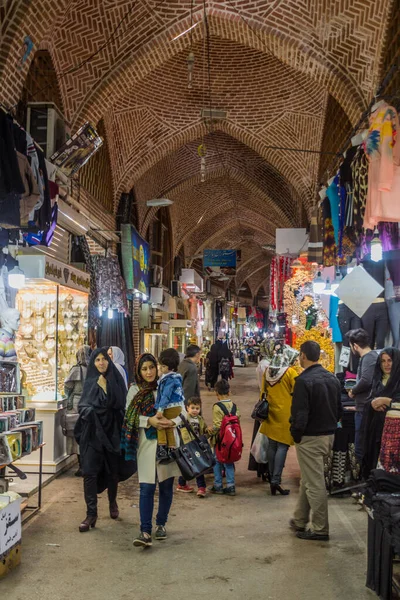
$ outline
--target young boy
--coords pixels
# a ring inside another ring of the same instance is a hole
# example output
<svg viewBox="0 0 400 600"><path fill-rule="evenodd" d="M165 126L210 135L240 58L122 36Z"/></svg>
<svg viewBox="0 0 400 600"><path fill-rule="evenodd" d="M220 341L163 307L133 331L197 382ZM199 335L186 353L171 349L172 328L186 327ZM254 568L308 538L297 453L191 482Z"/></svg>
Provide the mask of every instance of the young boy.
<svg viewBox="0 0 400 600"><path fill-rule="evenodd" d="M210 490L211 493L220 494L225 494L231 496L236 496L235 485L235 470L234 463L221 463L217 461L214 467L214 484ZM231 415L234 407L236 407L236 415L240 420L240 413L236 405L230 399L230 386L227 380L223 379L215 384L215 391L218 401L222 403ZM212 436L213 440L213 446L215 447L221 427L222 421L225 415L216 402L213 407L213 427L209 428L209 432ZM226 488L223 488L223 473L224 469L226 477Z"/></svg>
<svg viewBox="0 0 400 600"><path fill-rule="evenodd" d="M179 416L184 409L184 398L182 384L182 377L177 372L180 360L178 352L172 347L161 352L159 359L159 371L160 379L158 384L156 401L155 405L156 413L156 418L161 419L164 417L168 419L173 419ZM176 448L175 430L172 428L158 431L157 432L157 438L158 442L157 453L157 461L167 461L171 459L171 449Z"/></svg>
<svg viewBox="0 0 400 600"><path fill-rule="evenodd" d="M203 417L201 415L201 401L200 397L193 397L186 402L187 419L196 434L200 436L208 434L208 429ZM206 484L204 474L196 478L196 482L198 489L197 496L203 499L206 495ZM178 492L190 493L194 491L194 487L190 487L181 475L177 488ZM192 438L191 434L183 425L180 430L182 434L183 442L188 443Z"/></svg>

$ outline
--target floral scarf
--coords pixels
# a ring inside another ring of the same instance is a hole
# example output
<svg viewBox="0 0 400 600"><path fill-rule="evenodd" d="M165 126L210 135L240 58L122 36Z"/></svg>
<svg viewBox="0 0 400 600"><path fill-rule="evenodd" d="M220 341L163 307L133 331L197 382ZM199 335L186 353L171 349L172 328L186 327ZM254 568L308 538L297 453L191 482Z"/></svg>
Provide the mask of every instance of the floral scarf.
<svg viewBox="0 0 400 600"><path fill-rule="evenodd" d="M266 381L272 386L279 382L290 366L292 366L296 360L299 354L299 352L286 344L278 349L272 359L268 368L265 373Z"/></svg>
<svg viewBox="0 0 400 600"><path fill-rule="evenodd" d="M154 392L157 388L158 383L157 378L153 383L148 383L143 380L140 374L141 368L144 362L154 362L157 369L156 359L150 354L144 354L137 360L136 375L136 380L140 391L133 398L127 410L122 428L121 441L121 449L125 454L125 460L136 460L139 437L139 430L140 416L145 416L150 417L156 415ZM145 431L147 439L156 439L157 435L157 431L154 427L150 427Z"/></svg>

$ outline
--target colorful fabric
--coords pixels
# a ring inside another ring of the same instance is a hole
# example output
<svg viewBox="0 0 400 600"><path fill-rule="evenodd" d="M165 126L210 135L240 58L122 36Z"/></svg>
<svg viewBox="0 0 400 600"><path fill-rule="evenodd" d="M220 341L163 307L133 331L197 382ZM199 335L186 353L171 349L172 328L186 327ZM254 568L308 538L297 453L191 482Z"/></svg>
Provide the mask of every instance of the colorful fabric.
<svg viewBox="0 0 400 600"><path fill-rule="evenodd" d="M321 213L319 205L314 208L311 218L310 233L308 248L308 262L314 262L318 264L322 264L323 260L323 250L322 229L320 221Z"/></svg>
<svg viewBox="0 0 400 600"><path fill-rule="evenodd" d="M299 356L299 352L287 345L285 345L276 350L275 354L272 359L268 368L265 373L265 379L270 386L277 384L282 378L286 372L295 362Z"/></svg>
<svg viewBox="0 0 400 600"><path fill-rule="evenodd" d="M140 416L151 417L156 415L154 393L157 388L157 378L151 383L145 382L140 375L141 367L145 362L153 362L157 369L157 364L156 360L151 354L143 354L138 358L136 369L136 381L139 387L139 391L132 400L126 412L122 428L121 441L121 448L125 453L125 460L136 460L139 440L139 428ZM147 439L157 439L157 432L154 427L150 427L145 431Z"/></svg>
<svg viewBox="0 0 400 600"><path fill-rule="evenodd" d="M387 413L385 420L382 438L379 463L381 468L390 473L400 473L400 418L396 417L391 417Z"/></svg>

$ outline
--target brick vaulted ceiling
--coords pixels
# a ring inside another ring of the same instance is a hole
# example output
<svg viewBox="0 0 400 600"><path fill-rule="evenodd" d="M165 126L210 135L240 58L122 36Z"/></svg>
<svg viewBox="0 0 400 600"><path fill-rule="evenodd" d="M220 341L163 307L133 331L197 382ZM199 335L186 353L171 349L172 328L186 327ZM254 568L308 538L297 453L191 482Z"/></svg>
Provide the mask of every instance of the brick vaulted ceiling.
<svg viewBox="0 0 400 600"><path fill-rule="evenodd" d="M382 76L383 55L390 16L395 0L224 0L135 0L3 0L0 4L0 100L9 107L19 100L30 61L21 70L15 69L25 35L30 35L37 49L49 51L57 74L64 114L74 130L86 120L104 123L110 158L115 207L121 193L134 189L141 231L145 232L154 212L146 209L146 200L163 195L175 201L170 210L175 254L184 249L186 256L194 255L206 247L229 247L242 249L242 259L236 280L237 288L247 282L254 295L260 287L267 288L268 266L272 255L261 246L273 243L276 227L306 226L314 203L321 166L320 151L326 137L327 107L337 106L343 122L353 126L369 103ZM201 120L201 109L211 106L227 112L227 118L209 127ZM192 44L195 60L192 90L187 85L187 57ZM198 145L206 144L206 181L201 183ZM204 4L208 15L209 45L205 42ZM317 153L287 152L276 147L308 149ZM174 39L193 23L198 25L191 32Z"/></svg>

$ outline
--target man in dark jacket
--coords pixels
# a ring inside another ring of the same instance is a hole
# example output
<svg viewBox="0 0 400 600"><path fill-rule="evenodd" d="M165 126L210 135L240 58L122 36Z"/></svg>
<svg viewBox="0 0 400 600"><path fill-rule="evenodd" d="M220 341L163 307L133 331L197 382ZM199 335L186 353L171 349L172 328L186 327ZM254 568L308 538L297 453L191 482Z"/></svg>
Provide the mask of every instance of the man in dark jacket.
<svg viewBox="0 0 400 600"><path fill-rule="evenodd" d="M339 380L319 364L320 345L313 341L307 341L300 347L300 364L305 369L296 379L293 395L291 418L291 432L296 445L297 456L301 472L301 480L299 497L294 516L290 524L300 539L325 541L329 540L328 505L324 474L324 458L331 452L337 424L342 415L341 390ZM311 517L311 529L306 529Z"/></svg>
<svg viewBox="0 0 400 600"><path fill-rule="evenodd" d="M182 377L183 381L183 388L184 396L186 401L194 397L200 397L200 389L198 375L198 369L197 367L200 361L201 355L201 349L196 345L192 344L188 346L184 360L180 364L178 370Z"/></svg>
<svg viewBox="0 0 400 600"><path fill-rule="evenodd" d="M348 393L349 397L355 399L356 408L355 419L355 456L361 464L363 457L360 436L361 425L364 407L371 393L372 387L372 382L379 353L370 347L370 339L368 333L363 329L355 329L347 333L347 337L349 341L351 350L354 355L360 358L358 365L356 384Z"/></svg>

